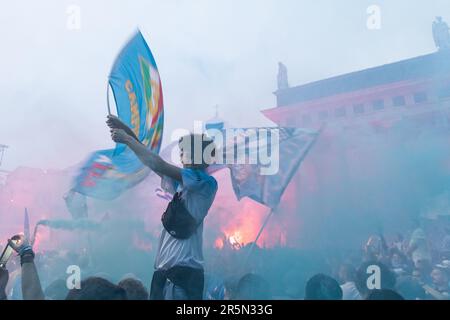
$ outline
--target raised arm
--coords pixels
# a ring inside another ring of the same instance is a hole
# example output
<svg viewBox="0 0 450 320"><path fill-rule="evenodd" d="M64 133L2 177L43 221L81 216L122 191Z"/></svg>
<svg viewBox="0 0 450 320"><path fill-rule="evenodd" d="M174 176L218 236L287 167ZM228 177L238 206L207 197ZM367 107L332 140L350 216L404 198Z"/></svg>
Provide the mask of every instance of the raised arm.
<svg viewBox="0 0 450 320"><path fill-rule="evenodd" d="M177 181L181 182L181 168L173 165L165 161L157 154L153 152L140 142L134 137L128 134L122 129L111 129L111 136L114 141L118 143L124 143L133 151L143 164L147 166L156 173L161 176L167 176Z"/></svg>
<svg viewBox="0 0 450 320"><path fill-rule="evenodd" d="M44 300L45 297L43 292L38 274L36 267L34 263L34 253L31 246L28 244L28 240L22 235L19 235L21 240L19 245L17 245L10 240L8 240L9 243L20 256L21 264L21 269L22 295L24 300Z"/></svg>

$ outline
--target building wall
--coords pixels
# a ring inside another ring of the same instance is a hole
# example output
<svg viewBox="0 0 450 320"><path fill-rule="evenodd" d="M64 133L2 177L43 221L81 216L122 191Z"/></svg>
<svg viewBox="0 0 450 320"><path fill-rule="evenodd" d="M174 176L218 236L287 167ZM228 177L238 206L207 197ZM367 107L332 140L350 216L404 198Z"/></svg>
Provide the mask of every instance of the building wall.
<svg viewBox="0 0 450 320"><path fill-rule="evenodd" d="M430 113L438 113L448 118L448 111L450 95L450 77L445 78L421 80L396 83L338 95L301 103L264 110L263 114L280 126L289 126L319 128L323 123L340 127L365 125L378 121L394 122L407 117L419 117L423 115L425 120Z"/></svg>
<svg viewBox="0 0 450 320"><path fill-rule="evenodd" d="M286 215L295 214L301 217L302 230L297 233L295 241L300 243L302 247L318 247L325 248L353 246L381 227L387 232L406 231L411 217L427 213L436 197L450 189L450 152L450 76L440 76L431 78L397 82L290 105L264 110L263 114L280 126L304 127L317 129L326 124L316 145L302 164L288 189L294 196L289 197L294 203L284 205Z"/></svg>

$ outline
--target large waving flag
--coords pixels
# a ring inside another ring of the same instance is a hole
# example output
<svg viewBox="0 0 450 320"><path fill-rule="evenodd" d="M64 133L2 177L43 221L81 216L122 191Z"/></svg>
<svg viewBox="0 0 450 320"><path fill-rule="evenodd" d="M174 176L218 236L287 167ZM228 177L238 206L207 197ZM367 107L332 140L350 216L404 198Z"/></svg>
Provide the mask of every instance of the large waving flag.
<svg viewBox="0 0 450 320"><path fill-rule="evenodd" d="M161 145L164 121L162 88L159 73L153 56L139 29L125 46L116 59L109 76L109 83L113 92L119 118L131 128L142 143L158 154ZM91 154L81 169L80 173L75 180L73 191L91 197L107 200L114 199L124 191L134 186L143 180L148 174L150 169L142 164L132 151L119 143L115 149L98 151Z"/></svg>

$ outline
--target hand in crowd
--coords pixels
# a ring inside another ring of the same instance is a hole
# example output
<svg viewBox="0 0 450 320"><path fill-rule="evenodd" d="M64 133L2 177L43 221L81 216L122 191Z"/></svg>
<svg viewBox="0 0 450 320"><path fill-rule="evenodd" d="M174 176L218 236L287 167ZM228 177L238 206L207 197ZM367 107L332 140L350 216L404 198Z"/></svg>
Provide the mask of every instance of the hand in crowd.
<svg viewBox="0 0 450 320"><path fill-rule="evenodd" d="M19 234L14 236L8 240L9 245L17 252L20 257L21 265L21 274L22 296L24 300L44 300L44 295L37 270L34 261L34 253L31 246L28 241L28 240L23 234Z"/></svg>
<svg viewBox="0 0 450 320"><path fill-rule="evenodd" d="M31 251L32 249L31 245L30 245L28 240L23 234L19 234L14 236L10 239L7 240L9 244L19 256L21 256L27 251Z"/></svg>

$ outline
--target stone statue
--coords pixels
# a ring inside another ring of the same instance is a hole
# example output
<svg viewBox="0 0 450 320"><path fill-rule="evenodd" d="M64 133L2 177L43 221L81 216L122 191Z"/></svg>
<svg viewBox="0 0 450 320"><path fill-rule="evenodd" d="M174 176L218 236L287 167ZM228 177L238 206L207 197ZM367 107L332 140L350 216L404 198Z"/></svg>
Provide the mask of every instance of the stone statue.
<svg viewBox="0 0 450 320"><path fill-rule="evenodd" d="M450 38L449 27L445 21L443 21L442 17L436 17L436 19L433 23L432 25L432 29L434 41L439 50L449 50L450 48Z"/></svg>
<svg viewBox="0 0 450 320"><path fill-rule="evenodd" d="M279 62L278 63L278 71L277 80L278 90L281 90L289 88L288 79L287 70L286 66L283 63Z"/></svg>

